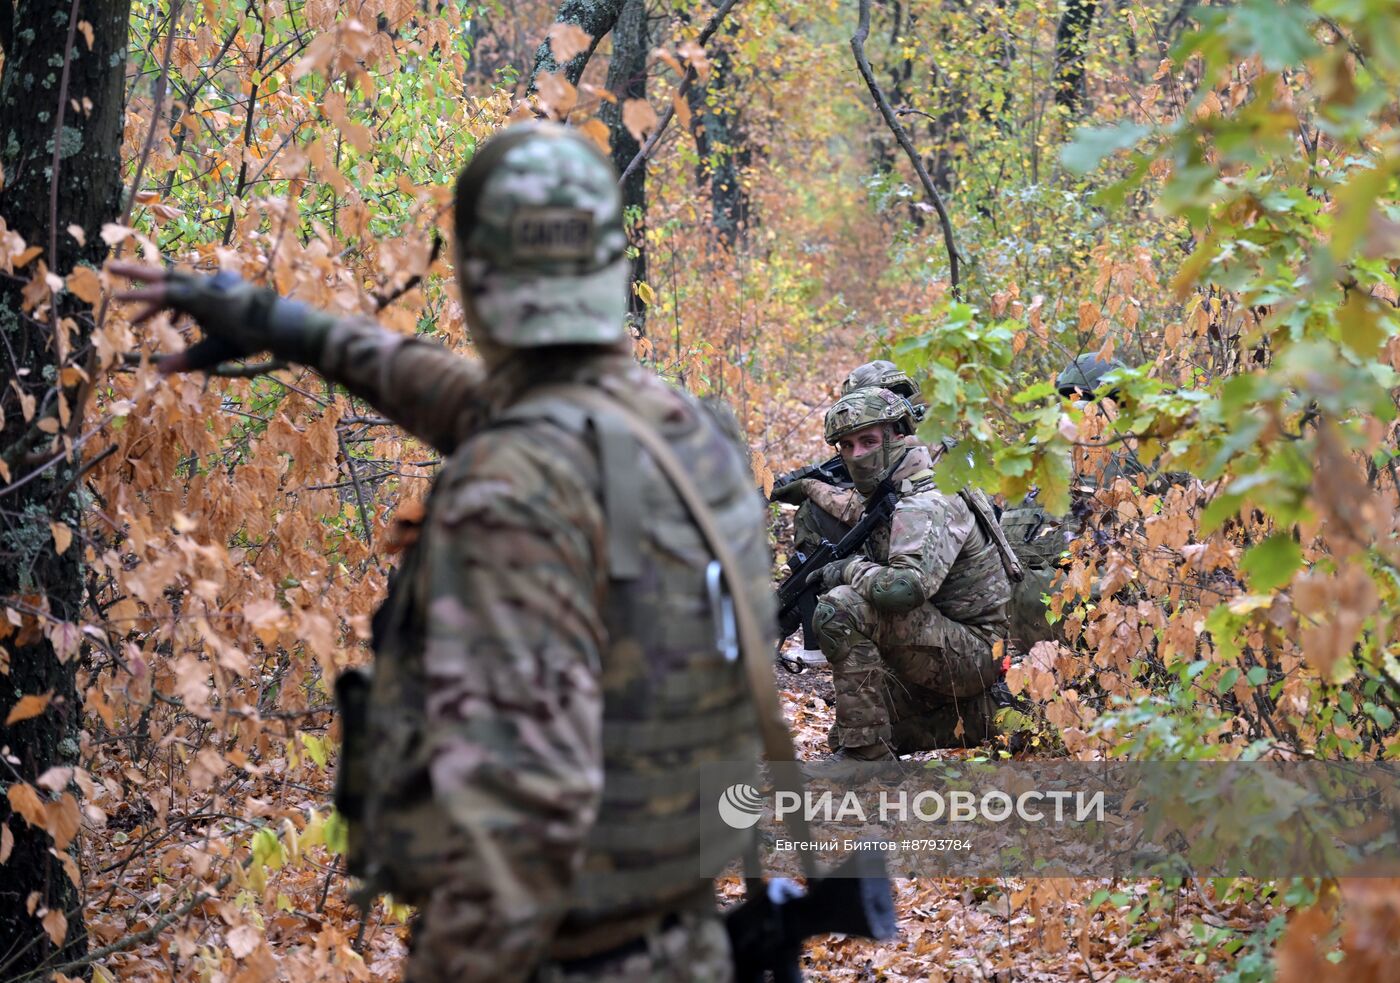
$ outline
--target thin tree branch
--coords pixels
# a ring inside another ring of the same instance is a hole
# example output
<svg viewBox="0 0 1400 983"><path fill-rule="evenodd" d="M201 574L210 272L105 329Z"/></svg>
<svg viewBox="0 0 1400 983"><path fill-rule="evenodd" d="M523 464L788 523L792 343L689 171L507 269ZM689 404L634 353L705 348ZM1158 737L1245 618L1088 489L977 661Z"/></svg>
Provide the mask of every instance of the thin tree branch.
<svg viewBox="0 0 1400 983"><path fill-rule="evenodd" d="M910 160L927 197L932 203L939 217L950 266L951 292L956 299L961 299L959 266L961 257L957 248L948 212L919 155L891 107L874 75L864 50L870 27L870 0L859 0L859 22L857 30L849 42L859 70L887 125Z"/></svg>
<svg viewBox="0 0 1400 983"><path fill-rule="evenodd" d="M422 270L411 277L400 287L384 294L378 294L372 295L375 303L375 311L380 311L421 284L426 275L439 258L443 245L443 239L436 229L433 233L432 247L428 258Z"/></svg>
<svg viewBox="0 0 1400 983"><path fill-rule="evenodd" d="M68 98L71 69L72 53L76 36L79 0L72 0L59 89L59 98L53 138L53 154L50 173L50 226L48 258L51 273L58 274L57 236L58 220L58 193L63 141L62 137ZM55 298L53 306L53 321L56 331L59 323L59 306Z"/></svg>
<svg viewBox="0 0 1400 983"><path fill-rule="evenodd" d="M654 130L623 171L619 179L619 185L623 184L650 155L655 149L668 125L675 113L676 102L685 97L691 85L698 75L693 65L688 65L684 76L675 93L671 104L661 116ZM724 0L716 10L698 37L698 44L703 47L714 35L723 19L739 0Z"/></svg>

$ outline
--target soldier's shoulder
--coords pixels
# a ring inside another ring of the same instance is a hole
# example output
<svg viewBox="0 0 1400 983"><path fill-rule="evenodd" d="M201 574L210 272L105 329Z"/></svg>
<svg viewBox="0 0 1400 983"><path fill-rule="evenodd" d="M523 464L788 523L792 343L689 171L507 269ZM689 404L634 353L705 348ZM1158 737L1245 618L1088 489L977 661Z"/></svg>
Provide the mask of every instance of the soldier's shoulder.
<svg viewBox="0 0 1400 983"><path fill-rule="evenodd" d="M441 517L447 522L459 521L475 515L485 517L510 513L518 518L548 510L576 512L593 496L589 495L596 481L596 461L582 434L573 432L547 419L525 419L481 430L458 447L443 465L435 495L439 502Z"/></svg>

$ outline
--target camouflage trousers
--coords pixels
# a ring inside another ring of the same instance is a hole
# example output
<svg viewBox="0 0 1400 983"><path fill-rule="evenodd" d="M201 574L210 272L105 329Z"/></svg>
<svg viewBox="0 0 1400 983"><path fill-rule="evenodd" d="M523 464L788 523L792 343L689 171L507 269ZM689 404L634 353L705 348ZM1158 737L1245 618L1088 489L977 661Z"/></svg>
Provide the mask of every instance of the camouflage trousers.
<svg viewBox="0 0 1400 983"><path fill-rule="evenodd" d="M822 652L831 664L834 685L836 721L830 736L831 747L867 747L884 742L897 753L981 744L994 736L993 716L996 708L987 690L1001 678L992 643L1001 635L993 628L971 626L949 620L930 603L900 616L881 612L850 586L841 585L820 597L814 619Z"/></svg>
<svg viewBox="0 0 1400 983"><path fill-rule="evenodd" d="M802 502L794 516L794 549L806 556L810 556L823 541L838 542L851 527L808 500Z"/></svg>
<svg viewBox="0 0 1400 983"><path fill-rule="evenodd" d="M700 983L732 983L733 969L728 934L718 912L709 911L681 913L677 924L650 932L644 939L645 949L626 954L614 959L601 958L586 965L547 963L533 975L531 983L667 983L678 980L696 981Z"/></svg>

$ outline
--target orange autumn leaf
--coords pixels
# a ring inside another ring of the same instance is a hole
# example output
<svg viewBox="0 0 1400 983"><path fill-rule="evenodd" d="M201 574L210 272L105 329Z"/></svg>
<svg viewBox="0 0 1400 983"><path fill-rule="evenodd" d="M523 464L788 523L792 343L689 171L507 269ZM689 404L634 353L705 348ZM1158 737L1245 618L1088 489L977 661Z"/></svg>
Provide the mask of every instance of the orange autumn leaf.
<svg viewBox="0 0 1400 983"><path fill-rule="evenodd" d="M10 710L4 723L7 727L15 723L38 716L43 713L53 696L53 691L40 694L31 694L21 697Z"/></svg>

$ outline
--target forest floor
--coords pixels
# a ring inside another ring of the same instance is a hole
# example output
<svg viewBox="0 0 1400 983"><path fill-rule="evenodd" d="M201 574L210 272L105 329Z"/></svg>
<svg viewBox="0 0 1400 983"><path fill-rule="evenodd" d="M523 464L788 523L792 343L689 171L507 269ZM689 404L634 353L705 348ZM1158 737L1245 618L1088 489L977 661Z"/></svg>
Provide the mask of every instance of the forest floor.
<svg viewBox="0 0 1400 983"><path fill-rule="evenodd" d="M1198 918L1212 924L1242 928L1259 923L1262 912L1245 908L1222 910L1191 888L1181 891L1173 917L1159 924L1129 923L1129 906L1088 909L1090 898L1102 888L1138 899L1147 894L1148 882L1075 879L897 879L894 892L900 932L896 941L881 944L835 936L813 940L805 949L804 969L809 979L839 981L1037 981L1212 980L1220 968L1203 960L1189 926ZM816 760L829 753L826 736L834 719L832 678L828 667L813 667L798 675L777 668L776 681L801 760ZM909 761L964 755L975 751L933 751L908 757ZM737 898L742 892L736 878L722 884L725 896ZM796 638L788 640L788 649L800 647Z"/></svg>

